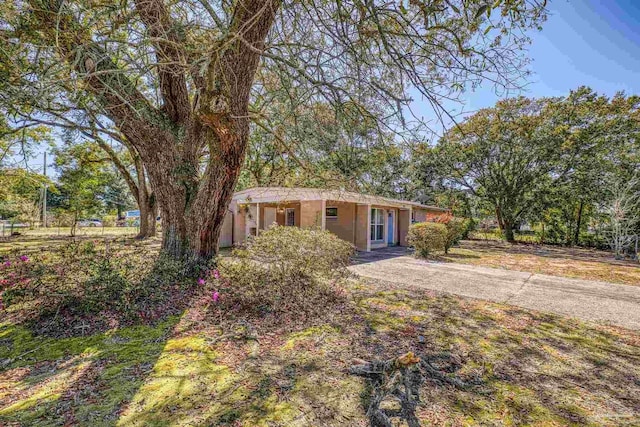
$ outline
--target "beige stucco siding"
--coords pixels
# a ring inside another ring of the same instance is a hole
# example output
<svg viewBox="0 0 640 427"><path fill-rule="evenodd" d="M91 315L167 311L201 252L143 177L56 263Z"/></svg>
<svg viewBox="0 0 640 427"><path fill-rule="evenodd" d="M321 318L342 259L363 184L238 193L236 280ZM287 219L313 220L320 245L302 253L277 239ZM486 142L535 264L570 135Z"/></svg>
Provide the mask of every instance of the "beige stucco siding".
<svg viewBox="0 0 640 427"><path fill-rule="evenodd" d="M342 202L326 201L326 208L337 208L337 217L333 218L327 217L325 221L327 230L335 234L342 239L351 243L355 243L355 234L356 206L354 203Z"/></svg>
<svg viewBox="0 0 640 427"><path fill-rule="evenodd" d="M300 201L300 227L306 228L317 227L321 227L322 223L322 206L323 204L321 200L316 200L312 201Z"/></svg>
<svg viewBox="0 0 640 427"><path fill-rule="evenodd" d="M231 211L227 211L225 217L221 231L219 241L219 247L224 248L233 246L233 240L232 242L233 232L233 215Z"/></svg>
<svg viewBox="0 0 640 427"><path fill-rule="evenodd" d="M409 227L411 223L411 211L408 209L404 210L399 210L398 219L398 228L399 246L408 246L406 239L407 234Z"/></svg>
<svg viewBox="0 0 640 427"><path fill-rule="evenodd" d="M236 244L244 242L246 235L246 223L244 210L238 205L236 201L232 201L230 205L230 210L234 213L235 217L233 226L234 226L233 244Z"/></svg>
<svg viewBox="0 0 640 427"><path fill-rule="evenodd" d="M413 210L413 221L416 222L425 222L427 219L427 212L425 209L415 208Z"/></svg>
<svg viewBox="0 0 640 427"><path fill-rule="evenodd" d="M422 222L431 221L446 213L438 210L431 210L424 208L413 208L414 216L414 222Z"/></svg>
<svg viewBox="0 0 640 427"><path fill-rule="evenodd" d="M358 250L367 251L367 243L369 232L369 226L368 215L369 209L367 205L356 205L356 218L355 241L355 245Z"/></svg>

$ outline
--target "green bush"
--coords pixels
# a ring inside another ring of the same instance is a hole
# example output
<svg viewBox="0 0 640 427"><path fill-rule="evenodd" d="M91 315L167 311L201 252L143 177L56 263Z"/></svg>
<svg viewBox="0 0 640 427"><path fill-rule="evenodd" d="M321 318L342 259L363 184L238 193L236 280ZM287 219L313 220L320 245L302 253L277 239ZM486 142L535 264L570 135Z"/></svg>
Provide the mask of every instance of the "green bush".
<svg viewBox="0 0 640 427"><path fill-rule="evenodd" d="M450 248L461 240L468 226L466 219L456 217L452 217L444 224L446 228L446 236L444 246L444 252L447 253Z"/></svg>
<svg viewBox="0 0 640 427"><path fill-rule="evenodd" d="M117 216L115 215L105 215L102 219L102 223L104 227L115 227L117 219Z"/></svg>
<svg viewBox="0 0 640 427"><path fill-rule="evenodd" d="M352 245L327 231L294 227L274 226L249 241L244 249L234 251L236 258L218 260L219 278L214 286L220 293L226 304L248 311L263 313L286 313L293 314L323 309L328 304L339 299L341 292L337 286L335 280L345 275L354 249Z"/></svg>
<svg viewBox="0 0 640 427"><path fill-rule="evenodd" d="M414 247L418 256L427 257L430 253L438 251L444 251L447 239L447 229L445 225L440 223L426 222L421 222L410 226L407 236L407 242Z"/></svg>
<svg viewBox="0 0 640 427"><path fill-rule="evenodd" d="M594 248L603 250L607 250L610 248L608 243L604 236L586 232L582 232L584 233L580 233L580 241L579 239L580 246L582 246L590 248Z"/></svg>
<svg viewBox="0 0 640 427"><path fill-rule="evenodd" d="M477 229L478 224L476 220L472 218L468 218L464 220L464 222L465 226L462 234L460 238L460 240L468 239L471 233L475 232Z"/></svg>
<svg viewBox="0 0 640 427"><path fill-rule="evenodd" d="M249 258L268 264L270 269L278 272L284 278L288 280L296 280L301 277L310 277L316 275L327 276L335 272L343 272L350 262L350 258L354 253L353 245L341 239L328 231L281 226L274 226L262 232L248 243L245 253Z"/></svg>
<svg viewBox="0 0 640 427"><path fill-rule="evenodd" d="M70 242L48 251L15 251L0 258L0 291L0 308L11 311L18 310L28 318L38 320L56 319L59 324L90 315L95 320L107 312L124 320L133 320L139 317L160 316L165 312L176 310L186 300L182 299L167 304L168 300L178 295L185 296L196 287L193 269L186 263L158 254L156 250L143 243L110 242L87 240L80 242Z"/></svg>

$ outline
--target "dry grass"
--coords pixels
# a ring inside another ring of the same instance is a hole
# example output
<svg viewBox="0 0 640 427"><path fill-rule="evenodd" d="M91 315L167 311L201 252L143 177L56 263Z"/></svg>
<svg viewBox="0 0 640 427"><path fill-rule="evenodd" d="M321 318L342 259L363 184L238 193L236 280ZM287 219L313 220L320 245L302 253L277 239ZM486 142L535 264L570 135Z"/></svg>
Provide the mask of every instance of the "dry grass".
<svg viewBox="0 0 640 427"><path fill-rule="evenodd" d="M367 426L365 411L370 391L363 380L346 373L354 359L387 359L411 350L419 354L449 350L461 364L456 374L464 380L479 379L481 384L465 391L429 382L422 384L418 415L423 425L450 426L492 425L581 426L633 426L640 417L640 333L622 329L599 326L538 312L415 289L403 289L391 284L353 279L346 284L347 301L324 308L319 316L303 320L234 318L204 297L192 301L183 313L154 324L116 328L86 336L59 338L35 335L27 324L0 322L0 425L17 426L91 425L106 426Z"/></svg>
<svg viewBox="0 0 640 427"><path fill-rule="evenodd" d="M473 240L461 241L459 246L452 248L449 254L437 257L446 261L544 274L585 279L640 286L640 263L629 260L619 261L614 259L611 253L594 249L570 248L557 246L526 244L511 244L504 242L489 240L485 241Z"/></svg>

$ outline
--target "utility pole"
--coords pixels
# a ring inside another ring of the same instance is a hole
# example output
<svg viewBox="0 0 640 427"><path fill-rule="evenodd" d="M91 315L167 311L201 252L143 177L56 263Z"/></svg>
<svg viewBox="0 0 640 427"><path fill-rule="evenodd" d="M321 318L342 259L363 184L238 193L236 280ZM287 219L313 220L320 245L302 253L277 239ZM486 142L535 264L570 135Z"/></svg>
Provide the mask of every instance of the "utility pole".
<svg viewBox="0 0 640 427"><path fill-rule="evenodd" d="M43 186L43 194L42 215L43 227L47 228L47 188L46 182L45 182ZM43 173L46 181L47 174L46 167L47 169L47 154L45 150L44 154Z"/></svg>

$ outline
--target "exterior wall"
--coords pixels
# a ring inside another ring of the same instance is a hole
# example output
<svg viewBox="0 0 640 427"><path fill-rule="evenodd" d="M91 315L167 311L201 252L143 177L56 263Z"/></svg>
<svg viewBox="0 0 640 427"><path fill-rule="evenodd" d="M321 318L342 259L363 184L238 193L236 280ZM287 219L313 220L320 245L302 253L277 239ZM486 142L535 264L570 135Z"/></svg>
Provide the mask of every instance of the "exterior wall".
<svg viewBox="0 0 640 427"><path fill-rule="evenodd" d="M321 200L315 200L311 201L300 201L300 227L321 227L322 223L322 206L323 204Z"/></svg>
<svg viewBox="0 0 640 427"><path fill-rule="evenodd" d="M234 220L234 229L233 244L236 244L244 242L246 235L246 215L243 209L238 205L236 201L231 201L230 209L234 212L235 217Z"/></svg>
<svg viewBox="0 0 640 427"><path fill-rule="evenodd" d="M326 201L326 208L334 207L337 208L338 213L336 218L331 218L327 217L325 221L327 230L335 234L342 239L355 244L356 204L345 202Z"/></svg>
<svg viewBox="0 0 640 427"><path fill-rule="evenodd" d="M405 210L399 210L398 215L398 219L397 224L398 222L399 244L401 246L408 246L406 239L409 227L411 223L411 210L407 209Z"/></svg>
<svg viewBox="0 0 640 427"><path fill-rule="evenodd" d="M353 202L313 200L294 202L266 203L247 203L241 206L235 200L230 203L230 209L234 214L233 218L230 213L226 215L220 239L220 247L225 247L243 243L247 238L250 228L258 226L260 230L271 224L265 224L265 208L275 208L275 221L279 225L285 225L285 213L287 208L293 208L295 212L295 226L302 227L321 227L324 219L325 229L335 234L343 240L353 243L358 250L364 251L389 246L388 235L389 213L393 213L394 234L392 244L407 246L406 238L409 227L412 222L422 222L432 220L446 212L442 211L415 207L405 209L379 205L358 204ZM370 241L370 208L383 209L383 240L375 243ZM335 207L338 211L337 218L324 218L325 208ZM260 224L255 224L258 217Z"/></svg>
<svg viewBox="0 0 640 427"><path fill-rule="evenodd" d="M365 251L368 249L367 244L369 237L369 217L368 213L369 209L368 205L356 205L356 212L355 235L355 245L358 250Z"/></svg>
<svg viewBox="0 0 640 427"><path fill-rule="evenodd" d="M426 209L416 208L412 208L413 214L413 222L426 222L427 220L427 213Z"/></svg>
<svg viewBox="0 0 640 427"><path fill-rule="evenodd" d="M442 211L431 210L423 208L413 208L414 216L414 222L421 222L432 221L436 218L446 213Z"/></svg>
<svg viewBox="0 0 640 427"><path fill-rule="evenodd" d="M278 209L276 212L276 217L278 225L285 225L285 215L286 209L293 208L294 210L294 225L300 227L300 203L286 203L278 205Z"/></svg>
<svg viewBox="0 0 640 427"><path fill-rule="evenodd" d="M251 235L257 234L259 215L258 205L254 203L252 204L248 204L244 212L245 218L245 239ZM255 233L252 229L256 228Z"/></svg>
<svg viewBox="0 0 640 427"><path fill-rule="evenodd" d="M228 210L226 213L225 217L221 231L219 241L219 247L222 248L229 247L233 246L233 222L234 217L232 212Z"/></svg>

